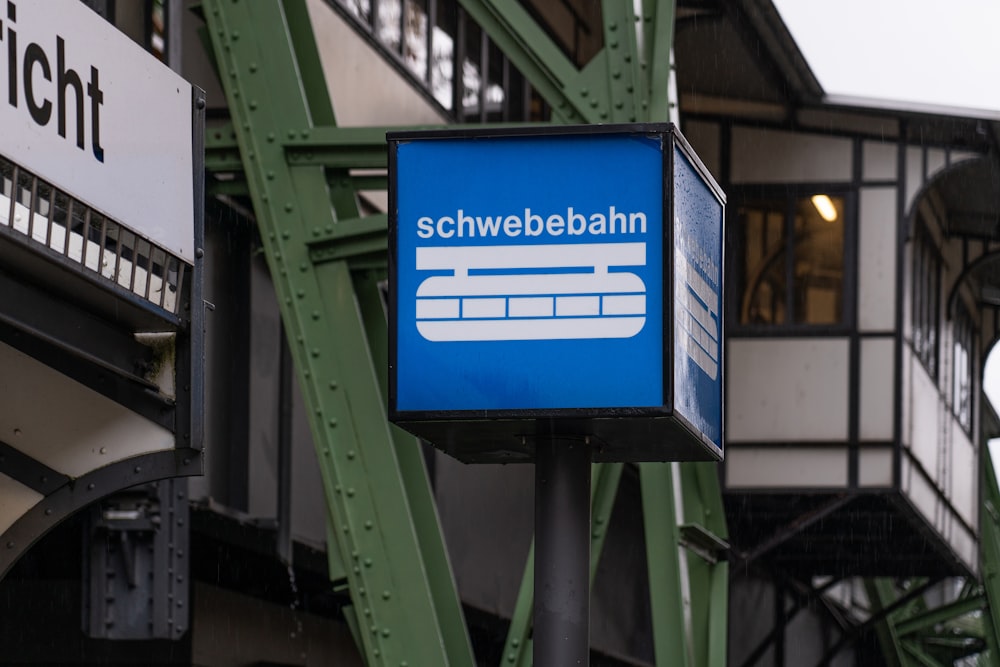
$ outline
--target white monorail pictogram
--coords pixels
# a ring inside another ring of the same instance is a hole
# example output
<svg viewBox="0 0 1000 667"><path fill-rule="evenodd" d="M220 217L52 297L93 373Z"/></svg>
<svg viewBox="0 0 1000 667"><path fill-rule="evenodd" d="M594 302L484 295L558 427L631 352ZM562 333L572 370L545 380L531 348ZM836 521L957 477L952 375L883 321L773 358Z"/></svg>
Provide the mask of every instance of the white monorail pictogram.
<svg viewBox="0 0 1000 667"><path fill-rule="evenodd" d="M425 279L416 290L416 327L425 340L439 342L631 338L642 330L646 320L646 287L641 278L633 273L609 270L613 268L646 265L646 243L630 243L423 247L416 248L416 270L421 271L453 271L452 275L438 275Z"/></svg>
<svg viewBox="0 0 1000 667"><path fill-rule="evenodd" d="M696 270L681 251L675 252L675 301L676 317L682 329L678 333L678 342L687 355L714 381L718 375L719 347L720 341L718 321L719 303L717 292Z"/></svg>

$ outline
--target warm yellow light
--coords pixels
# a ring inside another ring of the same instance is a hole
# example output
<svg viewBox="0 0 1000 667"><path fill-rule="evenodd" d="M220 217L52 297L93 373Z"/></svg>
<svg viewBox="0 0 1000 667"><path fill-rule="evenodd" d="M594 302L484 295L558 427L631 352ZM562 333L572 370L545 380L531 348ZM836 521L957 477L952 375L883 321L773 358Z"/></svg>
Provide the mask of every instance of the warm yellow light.
<svg viewBox="0 0 1000 667"><path fill-rule="evenodd" d="M825 194L818 194L811 197L811 201L818 212L823 219L828 222L833 222L838 218L838 214L834 204L829 196Z"/></svg>

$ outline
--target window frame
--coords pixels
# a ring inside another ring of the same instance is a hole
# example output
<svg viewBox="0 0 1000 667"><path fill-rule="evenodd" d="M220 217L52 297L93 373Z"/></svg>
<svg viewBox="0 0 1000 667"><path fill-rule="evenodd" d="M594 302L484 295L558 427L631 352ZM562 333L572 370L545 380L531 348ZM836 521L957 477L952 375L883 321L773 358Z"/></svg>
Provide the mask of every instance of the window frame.
<svg viewBox="0 0 1000 667"><path fill-rule="evenodd" d="M727 203L727 263L729 300L727 305L728 329L735 335L747 337L774 337L804 335L844 335L854 329L856 324L858 259L857 236L857 188L851 184L818 182L731 186L732 194ZM784 239L786 255L794 250L794 234L789 233L793 228L797 202L817 194L824 194L842 198L844 219L842 304L841 320L835 323L814 324L794 321L794 275L790 275L785 294L787 321L780 324L742 322L742 307L745 294L743 252L745 242L739 212L742 207L765 202L784 200Z"/></svg>
<svg viewBox="0 0 1000 667"><path fill-rule="evenodd" d="M911 330L909 343L914 354L929 375L936 383L939 379L941 355L942 287L943 259L925 218L920 213L917 217L911 244L910 285ZM918 324L925 324L933 328L933 343L925 350L919 348L917 342ZM927 271L925 267L933 263L933 274ZM930 302L924 297L931 295Z"/></svg>
<svg viewBox="0 0 1000 667"><path fill-rule="evenodd" d="M977 356L979 335L977 324L963 298L959 295L956 301L952 317L951 360L951 375L949 379L951 398L951 412L966 434L971 437L975 422L976 396L977 392L976 381ZM965 371L963 378L959 376L960 365L957 351L960 345L965 348L966 356L963 366ZM960 386L965 389L965 401L960 396Z"/></svg>

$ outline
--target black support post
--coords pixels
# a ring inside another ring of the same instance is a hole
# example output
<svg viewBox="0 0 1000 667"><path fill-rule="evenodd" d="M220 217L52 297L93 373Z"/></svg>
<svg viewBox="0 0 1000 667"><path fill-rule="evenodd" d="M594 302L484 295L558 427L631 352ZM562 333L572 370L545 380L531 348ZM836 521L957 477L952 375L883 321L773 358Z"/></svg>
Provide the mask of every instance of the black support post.
<svg viewBox="0 0 1000 667"><path fill-rule="evenodd" d="M589 444L544 440L537 445L535 468L535 591L533 664L551 667L589 665L590 575L590 498L591 456Z"/></svg>

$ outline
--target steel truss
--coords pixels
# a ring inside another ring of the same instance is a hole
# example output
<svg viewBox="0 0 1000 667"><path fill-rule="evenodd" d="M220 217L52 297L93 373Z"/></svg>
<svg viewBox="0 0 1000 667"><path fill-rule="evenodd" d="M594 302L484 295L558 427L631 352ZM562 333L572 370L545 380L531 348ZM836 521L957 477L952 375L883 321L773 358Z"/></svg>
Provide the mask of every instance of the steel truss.
<svg viewBox="0 0 1000 667"><path fill-rule="evenodd" d="M250 197L307 407L328 506L330 578L346 581L353 604L347 618L368 664L417 665L474 665L472 652L420 451L413 440L386 422L387 331L378 286L386 277L386 216L359 214L356 190L386 188L384 175L352 175L351 169L385 169L385 128L337 128L304 0L261 2L204 0L206 32L228 101L232 124L207 135L207 170L233 177L209 182L208 194ZM631 2L603 0L603 50L582 69L573 64L519 3L508 0L458 0L549 104L556 123L665 121L674 116L669 88L674 3L643 0L639 15ZM728 563L725 559L727 532L718 479L712 464L640 464L656 664L721 667L726 661ZM929 609L920 582L869 581L870 617L866 626L877 629L889 664L938 665L988 646L995 657L999 628L987 603L998 599L997 565L1000 561L1000 497L992 471L986 471L983 528L983 585L967 587L949 604ZM596 572L623 466L605 463L592 469L591 577ZM503 653L504 665L529 665L534 553L530 553Z"/></svg>

